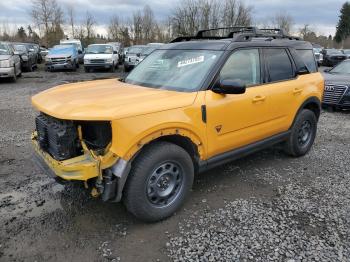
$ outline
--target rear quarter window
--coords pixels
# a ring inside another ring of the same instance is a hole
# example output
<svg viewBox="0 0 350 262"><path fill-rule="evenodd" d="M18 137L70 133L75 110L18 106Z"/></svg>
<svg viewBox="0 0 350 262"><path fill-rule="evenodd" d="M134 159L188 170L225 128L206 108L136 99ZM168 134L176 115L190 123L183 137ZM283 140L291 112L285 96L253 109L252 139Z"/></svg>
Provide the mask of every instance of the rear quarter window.
<svg viewBox="0 0 350 262"><path fill-rule="evenodd" d="M295 76L292 64L290 59L285 49L277 48L273 49L264 49L264 52L268 70L269 78L269 82L275 82L279 81L288 80L294 78Z"/></svg>
<svg viewBox="0 0 350 262"><path fill-rule="evenodd" d="M313 73L317 72L317 68L316 63L314 56L314 54L312 50L296 50L298 54L302 60L305 64L309 72Z"/></svg>

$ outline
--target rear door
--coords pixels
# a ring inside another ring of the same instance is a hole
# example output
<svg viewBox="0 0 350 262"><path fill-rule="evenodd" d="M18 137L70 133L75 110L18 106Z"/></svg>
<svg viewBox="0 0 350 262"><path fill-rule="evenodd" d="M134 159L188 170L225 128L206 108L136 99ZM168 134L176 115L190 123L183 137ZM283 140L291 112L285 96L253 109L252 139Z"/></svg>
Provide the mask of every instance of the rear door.
<svg viewBox="0 0 350 262"><path fill-rule="evenodd" d="M266 76L266 86L270 92L270 109L269 113L273 119L270 124L271 130L275 133L280 133L289 129L290 125L290 118L300 103L299 98L303 92L304 88L304 84L297 77L295 64L294 63L289 49L285 48L264 48L263 52L265 64Z"/></svg>

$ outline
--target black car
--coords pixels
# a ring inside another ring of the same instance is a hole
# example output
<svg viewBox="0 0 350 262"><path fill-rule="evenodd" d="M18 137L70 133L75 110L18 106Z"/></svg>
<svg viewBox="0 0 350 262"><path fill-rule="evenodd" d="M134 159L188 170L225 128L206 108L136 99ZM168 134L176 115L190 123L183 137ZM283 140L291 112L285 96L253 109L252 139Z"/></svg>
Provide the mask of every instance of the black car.
<svg viewBox="0 0 350 262"><path fill-rule="evenodd" d="M323 65L326 66L330 66L332 67L343 61L347 59L347 55L343 54L344 53L340 50L334 49L325 49L322 51L323 57Z"/></svg>
<svg viewBox="0 0 350 262"><path fill-rule="evenodd" d="M22 70L30 72L33 71L33 68L36 67L37 63L37 58L35 53L31 50L29 45L22 43L13 43L12 46L15 51L19 54L21 61L21 66Z"/></svg>
<svg viewBox="0 0 350 262"><path fill-rule="evenodd" d="M335 109L339 108L340 109L350 109L350 60L345 60L332 69L326 70L324 75L325 77L325 87L323 101L323 107L331 107Z"/></svg>

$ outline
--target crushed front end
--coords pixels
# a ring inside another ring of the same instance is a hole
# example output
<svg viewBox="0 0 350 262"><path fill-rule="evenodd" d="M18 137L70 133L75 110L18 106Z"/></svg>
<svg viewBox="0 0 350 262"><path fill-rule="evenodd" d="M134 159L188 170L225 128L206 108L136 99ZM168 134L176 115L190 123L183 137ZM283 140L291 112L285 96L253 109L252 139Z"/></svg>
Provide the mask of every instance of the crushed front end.
<svg viewBox="0 0 350 262"><path fill-rule="evenodd" d="M36 117L36 129L32 135L32 142L36 153L34 160L45 172L57 179L67 181L83 181L86 187L92 186L91 193L95 196L101 195L103 200L120 200L121 196L121 192L118 194L117 190L120 185L124 186L125 180L123 176L126 172L128 167L127 162L122 160L110 150L112 135L111 125L109 121L83 121L61 120L42 113Z"/></svg>

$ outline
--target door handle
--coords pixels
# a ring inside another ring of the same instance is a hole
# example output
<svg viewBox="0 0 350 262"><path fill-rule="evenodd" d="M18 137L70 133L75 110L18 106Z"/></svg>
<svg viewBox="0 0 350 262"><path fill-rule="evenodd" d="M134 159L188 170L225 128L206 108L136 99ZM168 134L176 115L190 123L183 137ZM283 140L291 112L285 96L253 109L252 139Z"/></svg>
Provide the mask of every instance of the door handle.
<svg viewBox="0 0 350 262"><path fill-rule="evenodd" d="M303 89L304 88L296 88L293 90L293 94L298 94L302 93Z"/></svg>
<svg viewBox="0 0 350 262"><path fill-rule="evenodd" d="M262 102L266 100L266 97L264 96L259 96L261 95L254 97L253 99L253 103L260 102Z"/></svg>

